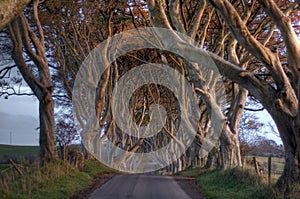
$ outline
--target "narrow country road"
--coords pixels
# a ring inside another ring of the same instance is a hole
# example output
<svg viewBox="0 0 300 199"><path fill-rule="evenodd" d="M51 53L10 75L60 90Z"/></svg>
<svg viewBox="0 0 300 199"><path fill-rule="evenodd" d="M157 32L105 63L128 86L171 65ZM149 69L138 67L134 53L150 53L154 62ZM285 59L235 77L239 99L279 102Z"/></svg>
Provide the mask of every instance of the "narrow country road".
<svg viewBox="0 0 300 199"><path fill-rule="evenodd" d="M185 192L177 182L170 176L165 176L143 175L120 175L114 177L109 181L98 189L95 190L91 195L90 199L191 199Z"/></svg>

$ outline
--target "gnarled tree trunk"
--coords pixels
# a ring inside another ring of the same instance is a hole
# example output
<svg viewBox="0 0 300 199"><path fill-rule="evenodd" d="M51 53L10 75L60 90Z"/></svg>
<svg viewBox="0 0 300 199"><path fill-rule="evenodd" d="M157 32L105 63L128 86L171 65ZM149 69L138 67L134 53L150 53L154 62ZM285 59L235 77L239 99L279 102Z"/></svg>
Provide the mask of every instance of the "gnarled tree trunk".
<svg viewBox="0 0 300 199"><path fill-rule="evenodd" d="M38 16L38 1L34 1L33 6L33 17L35 20L37 28L37 33L31 28L27 19L23 13L9 25L10 36L13 42L13 52L12 56L22 76L32 91L39 101L39 110L40 132L40 157L42 165L48 162L57 160L57 156L56 141L54 119L54 102L52 98L52 94L54 88L52 83L51 76L45 52L44 39L43 31ZM32 71L25 61L23 49L25 49L26 53L34 63L37 71L37 73L33 73Z"/></svg>
<svg viewBox="0 0 300 199"><path fill-rule="evenodd" d="M299 126L295 123L297 123L297 118L293 118L280 111L272 110L270 112L276 124L283 142L285 151L285 162L284 169L282 175L277 183L280 188L285 188L285 194L288 198L293 184L299 183L300 177L300 135Z"/></svg>

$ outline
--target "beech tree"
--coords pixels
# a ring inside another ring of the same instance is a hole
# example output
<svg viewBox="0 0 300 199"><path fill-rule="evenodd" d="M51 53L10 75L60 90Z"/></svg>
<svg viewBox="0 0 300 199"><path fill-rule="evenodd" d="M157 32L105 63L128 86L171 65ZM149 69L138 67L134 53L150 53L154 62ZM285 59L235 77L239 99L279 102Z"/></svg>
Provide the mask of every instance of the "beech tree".
<svg viewBox="0 0 300 199"><path fill-rule="evenodd" d="M80 136L75 126L74 118L72 114L67 110L62 111L58 113L55 115L56 119L56 123L55 127L56 133L56 140L60 148L60 157L64 160L68 159L67 158L68 146L74 142L78 141L80 140Z"/></svg>
<svg viewBox="0 0 300 199"><path fill-rule="evenodd" d="M40 132L39 136L40 150L40 156L42 164L53 161L57 158L54 118L54 102L52 95L54 88L52 81L45 48L45 39L42 25L40 22L38 12L39 1L34 1L32 5L32 12L29 14L32 20L28 19L22 11L18 17L11 22L8 26L12 42L13 42L12 57L16 64L23 78L39 101L39 114ZM27 56L33 61L34 66L30 65L25 61Z"/></svg>
<svg viewBox="0 0 300 199"><path fill-rule="evenodd" d="M271 0L247 1L237 1L232 3L227 0L209 0L210 6L215 9L230 32L230 37L236 40L238 47L247 52L247 55L255 59L256 63L255 67L261 68L259 72L246 69L242 67L242 63L236 63L229 59L227 60L210 52L207 53L215 62L221 74L249 91L264 107L272 117L276 124L283 142L285 150L285 167L281 178L278 184L284 186L286 191L287 197L292 184L299 182L300 174L299 165L300 157L299 126L300 122L298 97L299 99L299 75L300 53L300 42L297 36L298 27L294 27L297 17L297 2L293 3L275 2ZM155 26L163 27L172 30L177 27L168 20L173 18L178 19L183 11L180 7L175 7L178 13L166 13L166 5L171 6L160 0L150 0L148 4L151 22ZM157 34L164 39L161 41L166 45L172 45L172 47L178 49L178 53L186 52L191 53L195 53L194 62L201 63L200 56L195 56L201 53L198 47L191 44L184 43L175 33L171 41L164 38L162 33L158 31ZM256 29L263 25L263 21L267 19L269 26L259 38L255 32L255 29L251 29L250 22L247 23L243 20L253 13L261 12L256 19L262 22L257 24ZM275 34L280 34L282 39L280 43L285 47L283 48L276 48L266 45ZM194 64L190 70L198 70ZM285 62L281 59L283 57L285 58ZM274 31L275 26L278 31ZM254 7L257 9L250 9Z"/></svg>

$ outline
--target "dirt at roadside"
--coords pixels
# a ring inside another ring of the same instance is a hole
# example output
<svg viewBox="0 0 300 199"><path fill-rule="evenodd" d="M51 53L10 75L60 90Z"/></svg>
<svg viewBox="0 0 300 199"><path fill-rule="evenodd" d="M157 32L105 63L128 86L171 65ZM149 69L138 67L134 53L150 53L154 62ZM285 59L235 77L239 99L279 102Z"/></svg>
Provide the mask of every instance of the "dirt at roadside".
<svg viewBox="0 0 300 199"><path fill-rule="evenodd" d="M119 174L114 173L102 172L101 172L102 173L98 173L96 177L93 180L88 186L74 195L69 198L72 199L85 199L89 198L90 194L94 192L93 191L100 187L113 177Z"/></svg>
<svg viewBox="0 0 300 199"><path fill-rule="evenodd" d="M196 178L191 177L179 176L173 176L173 177L180 186L186 193L191 199L207 199L207 198L201 191L198 187Z"/></svg>

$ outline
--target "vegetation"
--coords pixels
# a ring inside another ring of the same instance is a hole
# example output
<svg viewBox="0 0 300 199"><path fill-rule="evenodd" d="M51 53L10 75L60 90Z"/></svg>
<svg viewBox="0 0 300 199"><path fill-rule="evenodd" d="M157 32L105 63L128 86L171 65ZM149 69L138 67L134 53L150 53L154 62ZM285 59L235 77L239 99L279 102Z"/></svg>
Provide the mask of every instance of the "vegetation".
<svg viewBox="0 0 300 199"><path fill-rule="evenodd" d="M255 174L253 170L249 169L245 169L245 170L238 168L229 169L224 171L222 170L210 170L199 167L197 167L180 173L180 175L188 176L192 176L197 178L197 185L203 192L206 196L212 199L229 199L236 198L243 199L275 198L275 191L270 187L268 187L264 179Z"/></svg>
<svg viewBox="0 0 300 199"><path fill-rule="evenodd" d="M206 173L201 176L198 181L199 185L207 196L211 198L229 198L227 199L236 198L244 199L249 198L249 199L256 198L274 198L274 192L263 183L261 178L256 175L252 170L243 170L236 168L233 169L229 169L225 171L216 170L211 172Z"/></svg>
<svg viewBox="0 0 300 199"><path fill-rule="evenodd" d="M22 176L15 176L14 179L11 179L11 175L17 175L13 172L9 171L11 172L4 174L2 172L0 177L4 178L0 182L0 198L68 198L87 186L99 172L117 172L109 168L94 160L89 160L85 162L85 168L81 171L67 163L62 162L50 163L41 168L36 168Z"/></svg>
<svg viewBox="0 0 300 199"><path fill-rule="evenodd" d="M47 164L43 167L39 167L39 164L28 164L26 157L31 156L38 158L39 146L14 146L0 145L0 158L1 162L7 162L8 157L23 163L18 165L24 173L23 177L17 173L15 169L9 164L0 164L0 198L68 198L87 186L98 173L107 172L118 172L107 167L95 160L86 160L84 168L80 170L76 168L72 165L65 161L59 161ZM73 148L78 147L74 145Z"/></svg>

